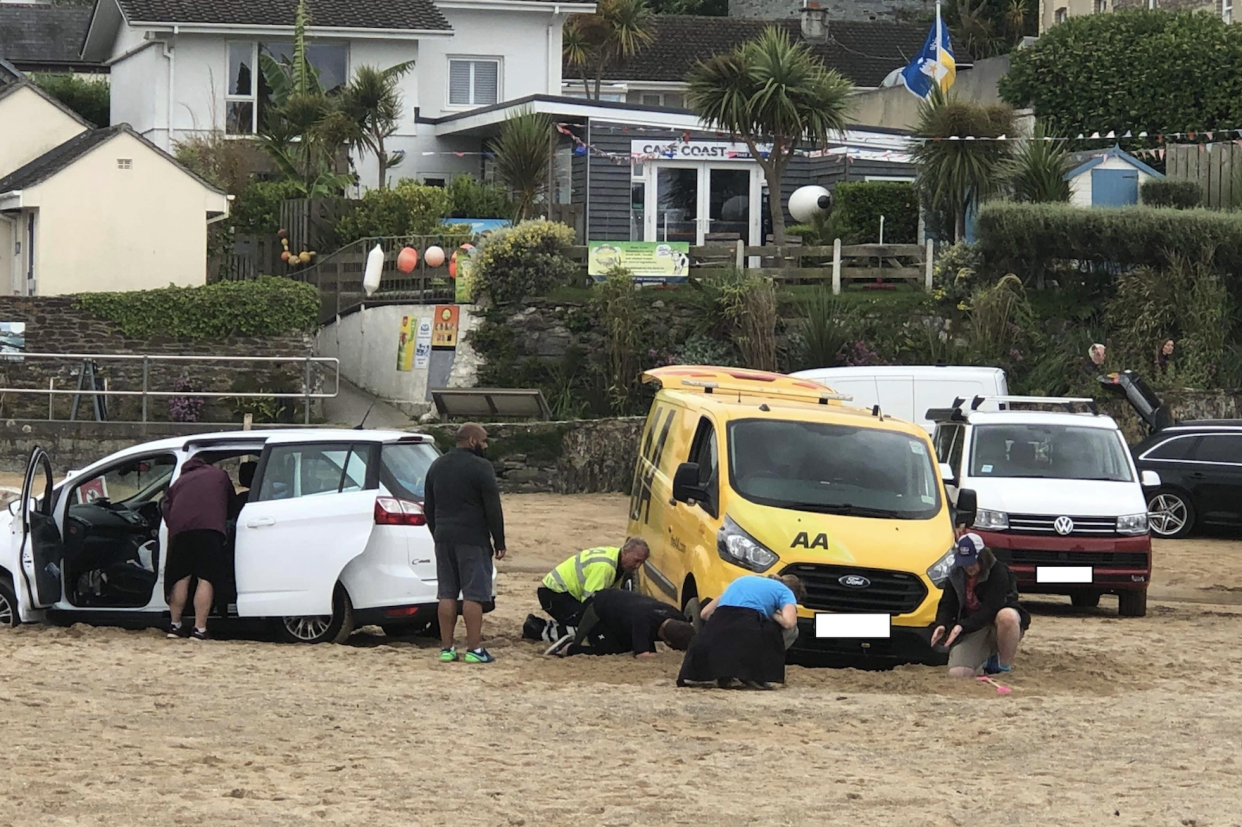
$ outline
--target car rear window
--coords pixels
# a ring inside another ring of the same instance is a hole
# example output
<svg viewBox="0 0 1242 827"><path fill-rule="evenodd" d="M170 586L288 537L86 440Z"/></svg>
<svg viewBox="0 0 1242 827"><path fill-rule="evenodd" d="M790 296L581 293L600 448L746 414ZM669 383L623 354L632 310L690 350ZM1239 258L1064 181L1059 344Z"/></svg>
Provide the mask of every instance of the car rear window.
<svg viewBox="0 0 1242 827"><path fill-rule="evenodd" d="M424 498L426 473L432 462L440 455L433 443L398 443L384 445L381 450L381 482L394 496L413 501L420 501Z"/></svg>

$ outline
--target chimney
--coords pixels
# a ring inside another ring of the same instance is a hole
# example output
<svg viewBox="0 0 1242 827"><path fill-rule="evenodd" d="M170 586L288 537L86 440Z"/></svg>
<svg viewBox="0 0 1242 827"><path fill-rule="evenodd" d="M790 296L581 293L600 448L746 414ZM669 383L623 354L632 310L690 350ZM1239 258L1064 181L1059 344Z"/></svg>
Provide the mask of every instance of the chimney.
<svg viewBox="0 0 1242 827"><path fill-rule="evenodd" d="M820 8L820 3L816 0L804 0L801 16L801 30L803 39L810 42L821 42L827 39L828 19L828 10Z"/></svg>

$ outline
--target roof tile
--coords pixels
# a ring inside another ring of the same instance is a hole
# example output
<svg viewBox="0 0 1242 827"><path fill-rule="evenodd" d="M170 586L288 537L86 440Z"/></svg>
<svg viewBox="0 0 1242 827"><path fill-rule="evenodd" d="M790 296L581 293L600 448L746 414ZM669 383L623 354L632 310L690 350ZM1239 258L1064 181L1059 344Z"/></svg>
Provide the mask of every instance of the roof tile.
<svg viewBox="0 0 1242 827"><path fill-rule="evenodd" d="M69 64L80 63L79 48L90 22L92 11L91 6L62 6L0 3L0 56L13 63L25 65L40 64Z"/></svg>
<svg viewBox="0 0 1242 827"><path fill-rule="evenodd" d="M117 0L128 22L222 24L268 26L293 26L298 0ZM355 0L307 0L312 26L354 29L384 29L425 31L438 30L451 31L451 26L431 0L390 0L362 2Z"/></svg>

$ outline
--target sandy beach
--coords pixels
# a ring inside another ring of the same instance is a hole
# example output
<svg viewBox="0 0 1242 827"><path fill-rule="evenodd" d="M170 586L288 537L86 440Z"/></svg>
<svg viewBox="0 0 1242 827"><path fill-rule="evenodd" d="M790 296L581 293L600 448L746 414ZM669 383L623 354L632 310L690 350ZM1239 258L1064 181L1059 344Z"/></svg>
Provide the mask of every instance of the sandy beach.
<svg viewBox="0 0 1242 827"><path fill-rule="evenodd" d="M501 568L499 604L486 626L496 665L439 664L432 639L392 640L369 628L343 646L297 647L262 640L168 641L155 630L31 627L0 631L0 825L392 824L397 825L962 825L1238 825L1242 816L1242 542L1213 538L1158 544L1148 617L1119 620L1114 597L1085 612L1056 597L1031 602L1034 619L1007 696L976 682L954 684L937 669L904 666L887 672L790 668L787 688L767 694L676 689L677 652L641 664L626 656L548 661L519 632L543 570L579 548L618 540L625 530L625 497L527 495L506 498L511 554Z"/></svg>

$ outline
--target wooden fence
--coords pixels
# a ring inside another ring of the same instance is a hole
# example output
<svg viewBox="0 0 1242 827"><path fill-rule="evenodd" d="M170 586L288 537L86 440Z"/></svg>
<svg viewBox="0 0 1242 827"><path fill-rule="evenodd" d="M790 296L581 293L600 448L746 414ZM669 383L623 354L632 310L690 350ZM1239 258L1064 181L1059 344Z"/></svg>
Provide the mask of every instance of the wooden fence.
<svg viewBox="0 0 1242 827"><path fill-rule="evenodd" d="M773 246L743 246L738 241L692 246L690 252L692 275L709 276L711 270L730 266L745 269L750 273L788 284L821 282L831 279L833 294L841 294L843 283L855 281L906 281L920 283L929 292L932 288L933 243L929 240L924 244L883 244L843 245L838 238L831 247ZM568 252L571 258L585 265L588 247L574 247Z"/></svg>
<svg viewBox="0 0 1242 827"><path fill-rule="evenodd" d="M1230 209L1242 205L1242 148L1232 143L1218 143L1210 145L1173 145L1166 150L1166 174L1169 179L1197 182L1201 187L1203 192L1203 205L1211 209Z"/></svg>

